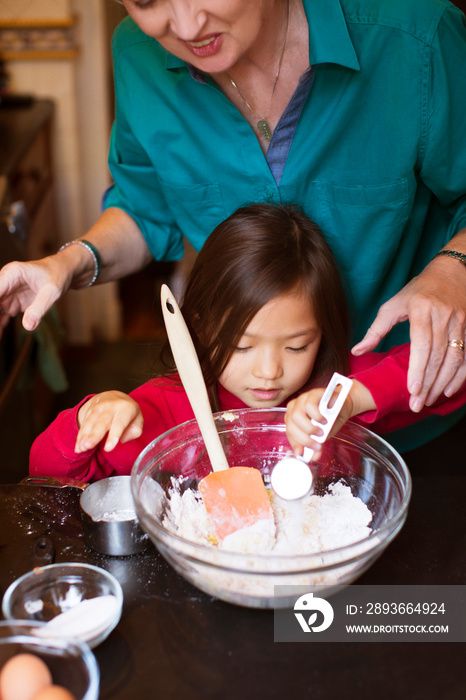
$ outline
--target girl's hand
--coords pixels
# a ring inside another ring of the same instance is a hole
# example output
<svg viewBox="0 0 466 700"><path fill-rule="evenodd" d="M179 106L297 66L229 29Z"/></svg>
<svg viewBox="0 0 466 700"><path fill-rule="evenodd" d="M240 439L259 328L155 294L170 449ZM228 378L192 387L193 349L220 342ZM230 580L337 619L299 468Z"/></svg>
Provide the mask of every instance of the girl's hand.
<svg viewBox="0 0 466 700"><path fill-rule="evenodd" d="M314 459L319 459L322 455L323 445L312 439L312 435L322 434L322 430L311 423L312 418L321 423L327 422L319 412L318 405L324 392L324 388L317 388L306 392L288 403L285 418L287 437L295 455L302 456L304 446L314 449ZM358 381L353 379L353 385L334 424L329 437L334 435L339 431L346 421L358 414L377 409L376 405L368 389Z"/></svg>
<svg viewBox="0 0 466 700"><path fill-rule="evenodd" d="M92 449L97 446L108 432L108 435L103 449L108 452L114 449L119 442L123 443L139 437L142 433L143 425L143 417L139 405L128 395L118 391L107 391L93 397L81 406L77 414L79 429L74 452L79 453Z"/></svg>

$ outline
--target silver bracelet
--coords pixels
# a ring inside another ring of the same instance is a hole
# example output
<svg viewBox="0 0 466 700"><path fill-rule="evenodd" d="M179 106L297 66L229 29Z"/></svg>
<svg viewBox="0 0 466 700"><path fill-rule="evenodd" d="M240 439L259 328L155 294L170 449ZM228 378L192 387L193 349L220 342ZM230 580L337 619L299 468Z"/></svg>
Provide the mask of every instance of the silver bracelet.
<svg viewBox="0 0 466 700"><path fill-rule="evenodd" d="M94 262L95 267L94 274L92 280L81 288L85 288L90 287L94 285L99 275L101 268L101 260L100 255L97 249L93 244L83 238L78 240L73 240L66 243L58 249L58 253L62 251L68 247L76 244L80 245L86 249L92 255Z"/></svg>

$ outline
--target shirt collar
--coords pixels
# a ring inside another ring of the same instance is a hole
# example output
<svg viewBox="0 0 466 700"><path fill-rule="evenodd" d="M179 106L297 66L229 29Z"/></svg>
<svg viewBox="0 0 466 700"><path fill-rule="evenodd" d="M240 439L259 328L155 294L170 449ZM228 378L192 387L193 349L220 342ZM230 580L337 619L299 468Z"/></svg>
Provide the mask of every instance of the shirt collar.
<svg viewBox="0 0 466 700"><path fill-rule="evenodd" d="M361 69L349 32L344 14L341 5L341 0L302 0L308 21L309 29L309 62L311 66L322 63L338 64L356 70ZM166 65L167 70L175 70L181 68L187 68L194 79L205 84L205 75L200 71L190 64L167 52Z"/></svg>
<svg viewBox="0 0 466 700"><path fill-rule="evenodd" d="M181 59L166 51L166 69L169 70L188 69L192 77L199 82L204 83L206 82L205 74L201 71L192 65Z"/></svg>
<svg viewBox="0 0 466 700"><path fill-rule="evenodd" d="M310 65L315 65L321 63L327 63L338 64L356 70L361 69L349 32L341 4L341 0L302 0L308 21L309 29L309 51Z"/></svg>

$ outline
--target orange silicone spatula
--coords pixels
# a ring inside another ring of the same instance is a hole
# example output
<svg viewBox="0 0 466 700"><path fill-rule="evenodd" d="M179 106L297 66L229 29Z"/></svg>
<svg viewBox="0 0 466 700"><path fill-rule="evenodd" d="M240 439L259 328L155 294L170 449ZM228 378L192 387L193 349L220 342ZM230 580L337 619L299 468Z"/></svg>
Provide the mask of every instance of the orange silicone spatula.
<svg viewBox="0 0 466 700"><path fill-rule="evenodd" d="M199 482L199 489L212 526L219 540L243 528L254 525L262 520L269 520L273 525L273 516L267 492L261 474L257 469L246 467L229 467L215 424L202 371L191 336L174 296L166 285L162 285L161 292L162 311L173 356L182 382L189 399L208 453L213 472Z"/></svg>

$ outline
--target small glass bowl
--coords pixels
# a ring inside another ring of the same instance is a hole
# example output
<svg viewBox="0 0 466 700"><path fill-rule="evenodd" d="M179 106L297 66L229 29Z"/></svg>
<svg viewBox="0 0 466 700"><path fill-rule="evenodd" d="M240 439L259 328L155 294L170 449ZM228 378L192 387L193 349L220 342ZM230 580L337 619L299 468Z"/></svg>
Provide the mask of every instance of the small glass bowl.
<svg viewBox="0 0 466 700"><path fill-rule="evenodd" d="M113 595L116 599L115 614L108 620L108 624L95 636L88 637L84 634L79 638L92 649L105 640L120 620L123 602L123 592L120 584L112 574L97 566L81 563L62 563L36 568L14 581L7 590L2 600L2 613L7 620L28 620L48 622L58 615L74 607L83 601L102 596Z"/></svg>
<svg viewBox="0 0 466 700"><path fill-rule="evenodd" d="M100 672L95 658L88 645L76 639L61 637L48 637L43 634L45 623L19 620L0 621L0 670L11 657L19 653L31 653L43 660L48 666L52 676L53 683L62 686L70 691L77 700L98 700L99 694Z"/></svg>

